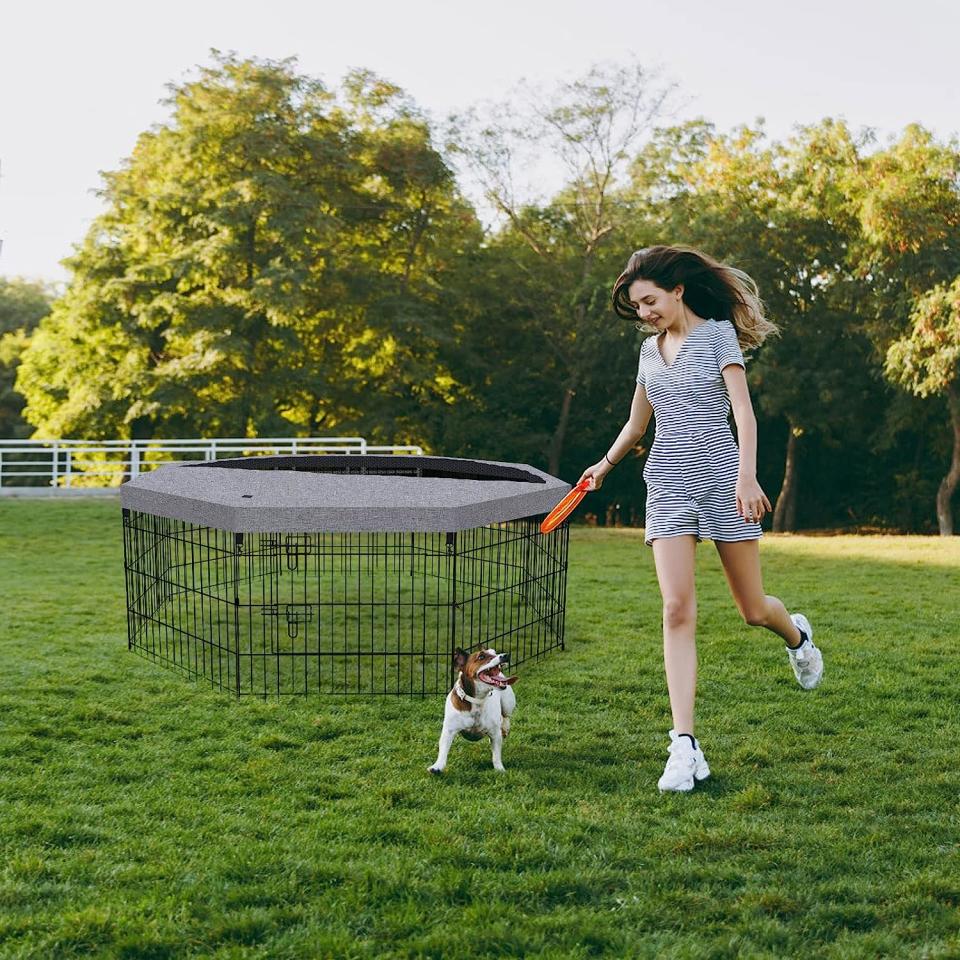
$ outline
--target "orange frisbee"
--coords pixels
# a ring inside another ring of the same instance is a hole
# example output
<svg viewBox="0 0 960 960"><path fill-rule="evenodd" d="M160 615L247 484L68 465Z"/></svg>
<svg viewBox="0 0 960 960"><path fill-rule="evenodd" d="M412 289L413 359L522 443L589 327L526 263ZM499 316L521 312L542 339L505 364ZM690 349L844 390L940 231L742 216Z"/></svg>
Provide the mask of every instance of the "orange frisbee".
<svg viewBox="0 0 960 960"><path fill-rule="evenodd" d="M542 522L540 526L541 533L549 533L562 523L572 512L590 489L590 477L579 482L553 509Z"/></svg>

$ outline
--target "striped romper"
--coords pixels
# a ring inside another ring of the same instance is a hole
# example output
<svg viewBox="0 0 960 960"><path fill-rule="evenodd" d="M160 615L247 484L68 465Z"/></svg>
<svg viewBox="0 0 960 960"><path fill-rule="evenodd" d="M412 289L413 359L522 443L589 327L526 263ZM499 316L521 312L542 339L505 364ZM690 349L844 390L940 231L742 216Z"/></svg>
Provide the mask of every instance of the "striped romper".
<svg viewBox="0 0 960 960"><path fill-rule="evenodd" d="M655 414L655 438L642 473L647 486L645 544L650 545L655 538L692 534L699 540L730 541L758 539L763 535L760 522L746 521L737 512L735 490L739 466L739 451L729 424L730 400L720 371L731 362L746 367L732 322L709 319L689 332L672 364L666 365L658 346L658 335L648 337L641 344L637 380L644 388Z"/></svg>

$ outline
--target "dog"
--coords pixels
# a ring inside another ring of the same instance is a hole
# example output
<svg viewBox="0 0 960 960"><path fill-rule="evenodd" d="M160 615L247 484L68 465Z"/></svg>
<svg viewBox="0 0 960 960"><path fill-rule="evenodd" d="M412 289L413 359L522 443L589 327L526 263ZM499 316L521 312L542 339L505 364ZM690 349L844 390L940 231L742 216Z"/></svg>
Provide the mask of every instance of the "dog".
<svg viewBox="0 0 960 960"><path fill-rule="evenodd" d="M458 672L457 680L447 697L437 759L428 769L432 774L439 774L444 770L452 742L457 734L473 742L488 736L492 744L492 760L494 769L501 772L505 769L501 760L502 742L509 735L511 715L517 702L512 687L518 678L504 675L500 667L509 663L509 654L499 654L492 647L470 654L458 647L454 653L453 662Z"/></svg>

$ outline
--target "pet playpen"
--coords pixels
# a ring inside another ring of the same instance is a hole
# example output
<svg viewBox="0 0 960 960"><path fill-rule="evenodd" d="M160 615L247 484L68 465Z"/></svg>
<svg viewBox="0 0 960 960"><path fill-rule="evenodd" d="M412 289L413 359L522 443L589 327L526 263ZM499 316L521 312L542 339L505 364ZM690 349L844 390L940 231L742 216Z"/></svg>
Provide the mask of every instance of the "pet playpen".
<svg viewBox="0 0 960 960"><path fill-rule="evenodd" d="M563 646L569 529L566 523L546 536L539 532L539 520L565 495L570 485L528 465L424 456L369 455L259 456L163 466L121 487L129 649L238 696L266 697L289 694L426 694L446 692L452 683L452 651L491 646L511 656L511 669Z"/></svg>

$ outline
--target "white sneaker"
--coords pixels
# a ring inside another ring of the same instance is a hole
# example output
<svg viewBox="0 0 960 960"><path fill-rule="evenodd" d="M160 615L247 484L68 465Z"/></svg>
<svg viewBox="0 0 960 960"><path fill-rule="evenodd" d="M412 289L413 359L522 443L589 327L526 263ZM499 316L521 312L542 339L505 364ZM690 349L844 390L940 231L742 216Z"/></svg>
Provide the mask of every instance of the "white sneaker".
<svg viewBox="0 0 960 960"><path fill-rule="evenodd" d="M813 643L813 630L807 618L803 614L797 613L791 615L790 619L806 638L797 649L786 646L788 656L798 682L804 689L812 689L820 683L823 672L823 660L821 652Z"/></svg>
<svg viewBox="0 0 960 960"><path fill-rule="evenodd" d="M669 732L671 743L668 749L670 754L663 773L658 782L659 791L688 791L694 788L694 782L703 780L711 774L699 743L693 747L688 736L678 736L672 728Z"/></svg>

